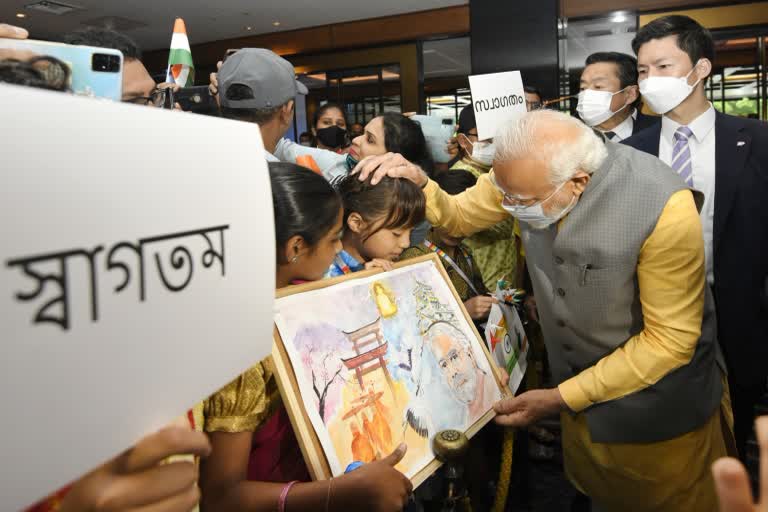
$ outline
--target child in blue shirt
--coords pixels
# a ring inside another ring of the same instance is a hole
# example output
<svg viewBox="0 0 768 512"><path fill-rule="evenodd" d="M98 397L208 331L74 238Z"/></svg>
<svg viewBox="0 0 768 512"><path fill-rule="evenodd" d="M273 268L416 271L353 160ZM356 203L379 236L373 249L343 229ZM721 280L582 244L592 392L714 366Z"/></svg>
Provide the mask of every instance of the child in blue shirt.
<svg viewBox="0 0 768 512"><path fill-rule="evenodd" d="M410 245L410 238L413 228L424 221L426 208L425 198L420 188L408 180L387 177L374 186L370 184L370 179L361 182L356 174L336 180L335 185L342 199L344 211L343 220L342 251L337 255L325 277L334 277L365 269L376 268L391 269L393 264Z"/></svg>

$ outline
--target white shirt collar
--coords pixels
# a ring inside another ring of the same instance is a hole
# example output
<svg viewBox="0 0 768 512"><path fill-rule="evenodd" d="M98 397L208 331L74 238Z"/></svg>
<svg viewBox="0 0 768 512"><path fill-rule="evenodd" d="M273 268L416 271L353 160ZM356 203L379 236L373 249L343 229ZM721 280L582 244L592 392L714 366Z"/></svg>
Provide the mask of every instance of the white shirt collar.
<svg viewBox="0 0 768 512"><path fill-rule="evenodd" d="M709 108L686 126L691 130L696 141L700 144L714 127L716 119L716 111L710 102ZM681 125L664 114L662 118L662 137L674 143L674 134Z"/></svg>
<svg viewBox="0 0 768 512"><path fill-rule="evenodd" d="M609 130L613 132L618 136L620 141L631 137L633 132L634 118L630 115L623 121L618 125L611 130Z"/></svg>

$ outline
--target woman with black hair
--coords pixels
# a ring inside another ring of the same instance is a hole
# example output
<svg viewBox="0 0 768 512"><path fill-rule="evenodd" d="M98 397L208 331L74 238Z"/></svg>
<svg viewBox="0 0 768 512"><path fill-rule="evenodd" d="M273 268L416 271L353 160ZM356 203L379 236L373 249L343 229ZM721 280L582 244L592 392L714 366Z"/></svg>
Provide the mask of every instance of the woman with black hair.
<svg viewBox="0 0 768 512"><path fill-rule="evenodd" d="M205 431L209 433L212 449L210 456L200 466L201 510L232 511L316 510L329 512L355 510L374 512L393 512L401 510L412 490L411 482L394 467L404 455L406 449L403 444L393 452L354 471L329 480L311 481L275 380L272 359L268 356L208 399L204 405ZM342 204L338 193L320 176L294 163L269 163L273 201L276 243L276 287L281 288L297 282L320 280L341 248Z"/></svg>
<svg viewBox="0 0 768 512"><path fill-rule="evenodd" d="M327 103L315 111L311 130L315 147L336 152L340 154L344 153L349 144L349 138L347 130L347 120L345 111L341 106L335 103Z"/></svg>
<svg viewBox="0 0 768 512"><path fill-rule="evenodd" d="M354 139L349 150L349 154L354 164L366 157L383 155L387 153L399 153L407 160L421 167L428 175L432 175L434 167L423 132L419 123L401 114L388 112L371 120L365 127L363 135Z"/></svg>

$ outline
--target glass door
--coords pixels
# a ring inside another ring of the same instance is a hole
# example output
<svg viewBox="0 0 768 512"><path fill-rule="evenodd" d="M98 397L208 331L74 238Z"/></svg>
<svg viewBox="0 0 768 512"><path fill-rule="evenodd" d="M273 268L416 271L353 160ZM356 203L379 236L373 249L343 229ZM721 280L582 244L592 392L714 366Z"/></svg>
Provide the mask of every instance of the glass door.
<svg viewBox="0 0 768 512"><path fill-rule="evenodd" d="M768 103L766 99L767 92L766 59L766 45L768 41L768 28L760 27L759 28L734 31L715 32L716 44L716 55L712 75L707 84L707 94L714 107L721 112L737 116L766 120Z"/></svg>
<svg viewBox="0 0 768 512"><path fill-rule="evenodd" d="M316 109L328 102L341 104L345 109L349 123L360 123L364 125L373 118L385 112L401 112L401 86L400 65L394 64L336 70L322 71L301 75L297 78L309 88L307 99L307 126L311 126L311 119Z"/></svg>

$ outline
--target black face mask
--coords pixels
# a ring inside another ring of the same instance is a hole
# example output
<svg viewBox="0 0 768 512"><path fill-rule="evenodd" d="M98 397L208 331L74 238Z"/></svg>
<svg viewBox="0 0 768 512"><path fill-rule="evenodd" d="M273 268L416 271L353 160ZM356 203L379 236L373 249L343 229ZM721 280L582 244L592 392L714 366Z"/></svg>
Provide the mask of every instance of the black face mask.
<svg viewBox="0 0 768 512"><path fill-rule="evenodd" d="M335 125L329 127L317 130L317 138L320 143L327 147L334 148L338 148L344 146L346 142L346 137L347 131Z"/></svg>

